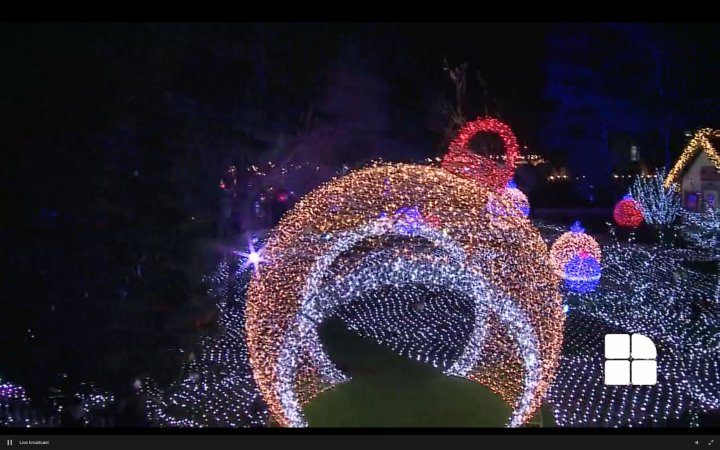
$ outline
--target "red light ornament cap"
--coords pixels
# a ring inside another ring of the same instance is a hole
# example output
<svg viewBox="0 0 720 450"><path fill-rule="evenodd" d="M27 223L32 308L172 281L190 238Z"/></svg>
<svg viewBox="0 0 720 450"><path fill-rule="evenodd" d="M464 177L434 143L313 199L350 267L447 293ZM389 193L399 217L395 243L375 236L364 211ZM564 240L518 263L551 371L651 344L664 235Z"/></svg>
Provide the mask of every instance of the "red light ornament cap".
<svg viewBox="0 0 720 450"><path fill-rule="evenodd" d="M490 117L481 117L466 124L450 144L449 149L442 160L441 167L457 175L475 180L486 186L497 189L503 189L514 176L515 163L519 153L519 147L517 139L509 126L500 120ZM505 151L505 165L503 166L484 156L474 153L470 148L470 142L473 137L482 132L497 134L502 140Z"/></svg>

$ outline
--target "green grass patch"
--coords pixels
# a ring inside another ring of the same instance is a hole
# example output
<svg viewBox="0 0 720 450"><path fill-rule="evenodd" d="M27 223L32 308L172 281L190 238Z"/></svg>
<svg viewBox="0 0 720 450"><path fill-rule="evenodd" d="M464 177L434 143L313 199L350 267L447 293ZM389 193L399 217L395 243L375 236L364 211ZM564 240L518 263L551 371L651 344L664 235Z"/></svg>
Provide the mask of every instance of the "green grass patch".
<svg viewBox="0 0 720 450"><path fill-rule="evenodd" d="M461 378L445 376L439 369L398 355L369 339L364 339L345 329L343 324L331 321L320 328L321 338L332 360L346 373L350 374L353 379L321 394L305 407L304 412L310 426L321 427L504 427L513 410L485 386ZM551 414L546 410L544 415L540 411L530 426L541 426L544 418Z"/></svg>

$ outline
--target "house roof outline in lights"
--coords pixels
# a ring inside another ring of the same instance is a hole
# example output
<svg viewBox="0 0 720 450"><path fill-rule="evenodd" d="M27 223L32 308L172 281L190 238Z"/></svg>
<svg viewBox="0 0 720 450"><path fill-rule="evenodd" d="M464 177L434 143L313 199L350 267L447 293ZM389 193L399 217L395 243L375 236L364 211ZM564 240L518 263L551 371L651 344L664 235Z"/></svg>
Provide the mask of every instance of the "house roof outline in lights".
<svg viewBox="0 0 720 450"><path fill-rule="evenodd" d="M677 181L683 171L695 158L699 151L704 151L717 170L720 171L720 154L710 139L716 139L720 140L720 130L708 128L702 128L697 131L690 140L675 164L668 174L664 182L665 187L669 187Z"/></svg>

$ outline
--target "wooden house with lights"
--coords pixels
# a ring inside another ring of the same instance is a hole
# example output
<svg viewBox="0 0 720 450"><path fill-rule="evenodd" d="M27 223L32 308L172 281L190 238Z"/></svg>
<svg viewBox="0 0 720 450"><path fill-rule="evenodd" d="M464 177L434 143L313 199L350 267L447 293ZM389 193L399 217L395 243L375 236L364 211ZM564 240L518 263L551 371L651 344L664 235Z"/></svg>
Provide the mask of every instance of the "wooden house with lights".
<svg viewBox="0 0 720 450"><path fill-rule="evenodd" d="M681 190L682 204L686 209L694 211L703 211L709 208L717 208L720 204L719 196L720 192L720 130L706 128L698 130L690 140L676 163L666 177L665 186L669 187L676 182Z"/></svg>

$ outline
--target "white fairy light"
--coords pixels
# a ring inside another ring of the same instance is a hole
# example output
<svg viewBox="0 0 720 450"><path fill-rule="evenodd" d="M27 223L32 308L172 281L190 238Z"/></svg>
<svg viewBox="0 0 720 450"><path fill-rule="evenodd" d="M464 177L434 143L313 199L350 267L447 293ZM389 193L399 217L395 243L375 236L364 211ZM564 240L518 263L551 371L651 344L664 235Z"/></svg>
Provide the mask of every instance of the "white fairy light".
<svg viewBox="0 0 720 450"><path fill-rule="evenodd" d="M652 225L669 225L673 223L682 209L681 199L678 191L674 185L665 186L665 169L659 169L652 177L648 178L641 175L637 175L630 189L632 196L641 206L645 222Z"/></svg>

